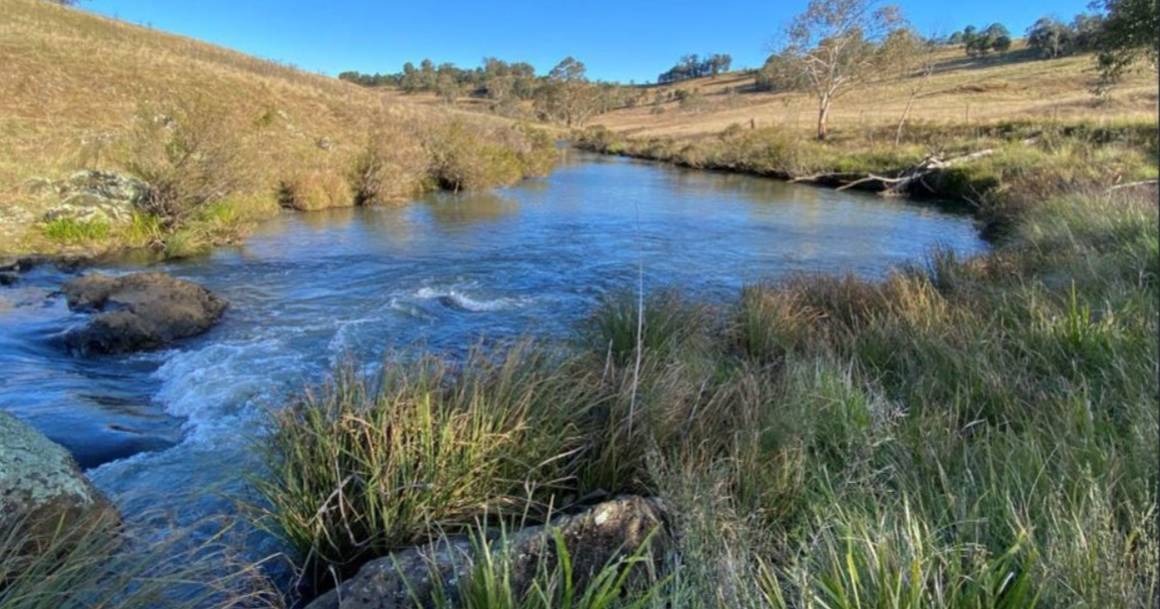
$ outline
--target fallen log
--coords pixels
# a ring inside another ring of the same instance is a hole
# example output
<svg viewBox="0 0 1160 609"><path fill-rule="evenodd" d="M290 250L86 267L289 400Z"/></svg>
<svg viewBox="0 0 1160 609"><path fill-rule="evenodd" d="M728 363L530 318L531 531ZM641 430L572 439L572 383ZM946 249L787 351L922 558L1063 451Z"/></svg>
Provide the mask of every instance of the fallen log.
<svg viewBox="0 0 1160 609"><path fill-rule="evenodd" d="M832 184L838 184L837 190L847 190L853 188L865 188L870 184L876 185L873 189L885 196L896 196L905 194L913 183L920 183L930 191L935 192L925 181L926 177L945 169L980 159L994 154L994 149L985 149L949 159L943 159L935 155L928 156L919 163L895 176L885 176L872 173L859 174L846 172L824 173L795 177L790 181Z"/></svg>

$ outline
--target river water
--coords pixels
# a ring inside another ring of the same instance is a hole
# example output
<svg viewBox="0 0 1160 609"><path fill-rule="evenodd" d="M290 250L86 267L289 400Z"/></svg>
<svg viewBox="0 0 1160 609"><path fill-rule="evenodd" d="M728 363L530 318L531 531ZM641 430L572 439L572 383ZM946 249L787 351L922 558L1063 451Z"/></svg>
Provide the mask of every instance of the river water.
<svg viewBox="0 0 1160 609"><path fill-rule="evenodd" d="M937 245L967 255L987 248L969 217L941 212L930 206L751 177L685 170L658 164L567 151L567 160L550 177L487 193L433 195L404 206L285 214L264 224L242 247L217 249L211 256L152 267L205 285L232 303L221 324L206 334L163 350L126 356L79 358L62 351L55 339L84 316L71 314L55 290L70 274L47 266L32 270L14 287L0 288L0 407L26 420L73 451L98 486L118 502L128 517L161 509L187 520L221 510L241 487L253 455L252 441L268 411L305 386L323 381L334 365L349 358L370 364L423 349L456 355L477 341L526 335L566 337L607 291L634 287L641 266L648 286L672 286L707 300L729 301L744 284L802 272L851 273L878 278L900 263L919 261ZM139 264L121 262L96 269L114 274L142 270Z"/></svg>

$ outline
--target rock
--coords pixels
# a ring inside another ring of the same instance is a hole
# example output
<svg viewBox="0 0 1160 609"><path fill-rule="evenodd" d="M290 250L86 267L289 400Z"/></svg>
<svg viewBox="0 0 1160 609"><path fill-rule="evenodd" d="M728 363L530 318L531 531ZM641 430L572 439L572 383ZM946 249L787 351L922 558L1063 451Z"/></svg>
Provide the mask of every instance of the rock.
<svg viewBox="0 0 1160 609"><path fill-rule="evenodd" d="M130 222L137 207L149 193L149 185L132 177L110 172L92 171L82 171L74 174L66 180L56 183L56 188L61 201L46 212L42 219L48 221L63 219L70 219L82 222L102 222L112 224L122 224Z"/></svg>
<svg viewBox="0 0 1160 609"><path fill-rule="evenodd" d="M4 271L0 271L0 286L9 286L13 285L19 281L19 276L16 272Z"/></svg>
<svg viewBox="0 0 1160 609"><path fill-rule="evenodd" d="M25 423L0 410L0 534L5 534L18 526L55 526L60 518L75 520L101 515L113 510L112 506L86 479L68 452Z"/></svg>
<svg viewBox="0 0 1160 609"><path fill-rule="evenodd" d="M496 551L506 552L511 562L511 580L516 591L526 591L532 582L540 561L553 561L555 551L553 531L561 535L569 551L577 589L582 589L591 576L611 560L638 551L651 532L658 530L649 549L657 562L669 543L664 527L665 513L658 500L629 496L602 503L577 514L557 517L549 525L526 528L512 535L505 547ZM473 564L473 548L470 538L457 536L399 551L367 563L352 577L335 589L315 599L306 609L409 609L415 606L413 598L421 599L426 607L432 607L430 599L441 581L449 598L455 598L455 587L470 574Z"/></svg>
<svg viewBox="0 0 1160 609"><path fill-rule="evenodd" d="M85 325L66 334L66 341L71 348L84 352L117 353L155 348L176 340L205 332L219 320L228 303L197 284L174 278L162 273L138 273L120 277L92 274L69 281L62 288L71 310L95 313Z"/></svg>

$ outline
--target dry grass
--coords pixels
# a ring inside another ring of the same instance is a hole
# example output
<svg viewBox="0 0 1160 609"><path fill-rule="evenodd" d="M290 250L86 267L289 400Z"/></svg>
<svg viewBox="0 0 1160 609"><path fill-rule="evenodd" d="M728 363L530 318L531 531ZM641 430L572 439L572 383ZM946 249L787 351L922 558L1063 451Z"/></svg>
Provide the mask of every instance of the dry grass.
<svg viewBox="0 0 1160 609"><path fill-rule="evenodd" d="M477 130L506 129L509 120L454 108L437 108L192 40L112 20L39 0L0 0L0 138L0 250L11 250L23 239L23 249L45 249L52 244L25 238L51 200L31 195L23 186L33 178L57 179L79 168L126 170L127 149L142 112L163 115L193 99L207 99L215 109L213 123L230 136L230 146L247 173L238 195L263 195L272 200L280 190L295 193L294 207L309 209L354 203L357 189L349 184L359 158L368 148L367 133L388 131L381 126L406 124L420 133L457 117ZM397 199L411 193L412 185L385 184L378 194ZM404 149L418 144L419 133L399 146Z"/></svg>
<svg viewBox="0 0 1160 609"><path fill-rule="evenodd" d="M1095 77L1090 54L1047 61L1035 60L1018 46L1006 55L977 59L966 58L961 48L949 48L938 54L938 65L912 110L911 121L933 123L989 123L1002 120L1050 118L1069 121L1154 120L1158 111L1156 74L1143 70L1131 74L1106 103L1096 106L1088 89ZM659 114L651 103L607 113L590 121L632 137L694 137L717 133L736 123L748 127L752 119L758 127L777 127L809 136L815 128L817 105L813 98L801 93L755 92L753 74L731 73L714 78L699 78L669 85L644 87L650 102L658 91L663 94L678 90L699 90L705 100L694 111L682 110L678 101L665 102ZM897 80L863 88L834 102L830 124L836 132L860 131L897 123L907 102L908 84Z"/></svg>

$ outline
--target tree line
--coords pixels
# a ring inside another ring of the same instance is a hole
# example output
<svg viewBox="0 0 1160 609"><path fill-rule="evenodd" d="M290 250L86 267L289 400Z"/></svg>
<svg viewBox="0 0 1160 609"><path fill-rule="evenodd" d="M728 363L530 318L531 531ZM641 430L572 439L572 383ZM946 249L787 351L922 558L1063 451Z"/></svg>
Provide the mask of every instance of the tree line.
<svg viewBox="0 0 1160 609"><path fill-rule="evenodd" d="M674 66L657 77L657 84L665 84L707 76L714 77L723 72L728 72L732 64L732 57L727 54L713 54L703 58L695 54L686 55Z"/></svg>
<svg viewBox="0 0 1160 609"><path fill-rule="evenodd" d="M451 102L463 95L492 101L492 110L502 114L517 115L525 113L524 106L530 104L532 113L540 120L558 122L570 127L583 125L591 116L636 103L641 95L635 88L613 83L592 81L588 78L586 64L573 57L565 57L545 75L537 75L534 66L525 62L508 62L488 56L475 68L460 68L451 63L436 64L425 58L417 67L411 62L404 64L402 72L383 74L365 74L354 71L342 72L339 79L370 87L389 86L398 88L407 93L433 92L446 102Z"/></svg>
<svg viewBox="0 0 1160 609"><path fill-rule="evenodd" d="M946 39L946 44L955 45L962 44L968 56L975 57L985 56L990 52L1006 52L1011 48L1013 40L1007 27L999 23L994 23L981 30L972 25L967 26L962 30L954 33Z"/></svg>

